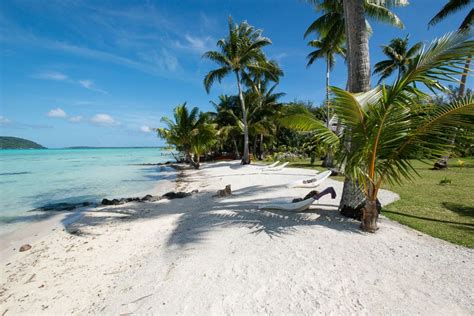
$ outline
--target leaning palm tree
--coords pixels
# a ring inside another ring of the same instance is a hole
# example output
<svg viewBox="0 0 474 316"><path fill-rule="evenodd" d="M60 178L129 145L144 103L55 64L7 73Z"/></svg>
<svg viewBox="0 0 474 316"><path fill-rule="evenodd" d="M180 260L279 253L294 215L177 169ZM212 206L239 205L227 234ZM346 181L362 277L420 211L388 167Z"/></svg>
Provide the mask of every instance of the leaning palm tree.
<svg viewBox="0 0 474 316"><path fill-rule="evenodd" d="M409 64L419 51L422 46L421 42L417 43L410 48L408 48L408 41L409 37L408 35L404 38L396 38L392 39L388 45L382 46L382 50L384 54L389 58L379 62L374 65L374 74L380 74L379 83L391 75L396 69L398 72L398 78L402 75L408 70Z"/></svg>
<svg viewBox="0 0 474 316"><path fill-rule="evenodd" d="M428 26L433 26L441 21L447 17L467 7L474 2L473 0L449 0L443 7L429 22ZM474 21L474 9L471 7L470 11L466 16L461 23L459 27L459 31L469 31ZM464 69L466 70L462 73L460 84L459 95L461 98L464 94L467 78L468 71L470 68L471 59L468 59L465 64Z"/></svg>
<svg viewBox="0 0 474 316"><path fill-rule="evenodd" d="M216 45L221 49L218 51L208 51L202 56L213 61L219 65L219 68L211 71L205 76L204 81L205 90L209 93L211 87L216 81L221 82L222 79L231 73L235 74L239 98L241 103L244 140L244 147L243 151L242 164L250 164L249 147L248 124L248 115L243 93L242 84L242 74L245 72L255 71L267 73L271 76L274 69L270 63L266 61L262 48L271 44L270 39L261 36L262 31L255 29L246 22L243 22L238 25L233 23L232 19L229 16L228 27L229 28L227 37L219 40ZM278 80L277 75L274 80Z"/></svg>
<svg viewBox="0 0 474 316"><path fill-rule="evenodd" d="M158 137L165 139L168 144L175 146L177 150L184 153L185 161L190 162L197 170L199 167L200 156L215 143L215 130L214 126L211 122L207 113L200 113L199 109L195 107L189 112L186 103L176 106L173 113L174 121L167 117L162 117L161 121L167 126L163 128L157 128Z"/></svg>
<svg viewBox="0 0 474 316"><path fill-rule="evenodd" d="M448 128L470 123L467 118L474 116L474 98L470 96L452 102L441 107L434 107L429 102L431 96L418 87L424 85L430 90L445 90L440 82L453 80L453 76L461 73L463 64L474 49L474 42L467 34L452 33L434 41L414 58L407 71L390 86L382 85L363 93L353 93L333 87L335 113L339 118L347 132L341 137L325 127L322 122L301 115L287 118L283 122L298 129L317 131L321 141L334 145L340 145L339 163L343 162L346 176L359 184L366 200L366 204L362 211L362 229L369 232L375 232L377 228L378 211L376 205L377 197L381 187L385 182L399 183L404 179L411 179L416 172L410 159L414 152L422 150L430 153L433 158L439 155L451 144L444 131ZM351 147L344 146L346 138L350 138Z"/></svg>

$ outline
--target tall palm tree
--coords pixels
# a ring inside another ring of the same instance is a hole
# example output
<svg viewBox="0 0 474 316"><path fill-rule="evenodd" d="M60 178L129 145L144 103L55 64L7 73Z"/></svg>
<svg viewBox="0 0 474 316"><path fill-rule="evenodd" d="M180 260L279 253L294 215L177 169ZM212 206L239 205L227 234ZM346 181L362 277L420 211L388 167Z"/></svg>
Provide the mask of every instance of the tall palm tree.
<svg viewBox="0 0 474 316"><path fill-rule="evenodd" d="M246 22L243 22L238 25L233 23L231 17L229 17L228 26L228 33L227 37L219 40L216 45L221 49L218 51L208 51L202 56L213 61L219 65L219 68L211 71L205 76L204 81L205 90L209 93L211 87L216 81L220 82L223 78L232 73L235 74L238 92L242 110L242 118L244 134L244 147L243 151L242 164L250 164L248 130L248 115L243 93L242 82L242 73L247 72L254 71L267 73L271 76L274 69L270 63L266 61L262 48L271 44L270 39L261 36L262 31L255 29ZM274 80L278 80L277 75Z"/></svg>
<svg viewBox="0 0 474 316"><path fill-rule="evenodd" d="M469 4L474 2L474 0L449 0L443 7L429 22L428 26L433 26L452 14L461 10L469 6ZM474 20L474 9L471 8L469 12L463 20L459 27L459 31L468 31L470 30ZM462 75L460 84L459 95L460 97L464 96L465 88L467 79L467 75L470 68L471 59L468 59L465 64L464 68L465 70Z"/></svg>
<svg viewBox="0 0 474 316"><path fill-rule="evenodd" d="M186 161L190 163L197 169L200 167L200 156L206 151L210 149L215 142L215 136L216 132L214 126L211 122L208 114L200 112L198 108L194 107L190 112L185 102L175 108L173 113L174 121L166 116L161 119L162 123L166 124L166 128L157 128L158 137L165 139L168 144L175 146L177 150L184 153Z"/></svg>
<svg viewBox="0 0 474 316"><path fill-rule="evenodd" d="M430 95L417 87L424 84L429 90L445 90L439 81L453 81L453 75L460 74L463 65L469 54L473 52L474 42L467 34L452 33L432 42L430 46L417 55L404 74L397 79L392 86L378 86L371 90L363 93L353 93L333 87L335 113L340 119L347 132L341 137L325 127L323 122L301 115L284 118L283 123L296 129L317 131L321 141L337 146L345 143L345 138L350 138L352 147L341 146L339 161L345 163L345 173L360 183L366 202L362 216L362 229L369 232L376 232L378 215L376 203L379 190L385 182L399 183L404 179L411 179L416 172L410 159L415 152L422 151L430 152L433 157L440 155L444 149L450 146L450 142L444 131L454 126L469 123L469 119L474 118L474 98L470 96L453 101L449 104L436 107L429 103ZM425 114L420 116L420 110Z"/></svg>
<svg viewBox="0 0 474 316"><path fill-rule="evenodd" d="M389 58L379 62L374 65L374 74L378 73L380 76L379 83L388 77L396 70L398 70L398 78L406 72L408 68L409 64L415 56L419 51L422 46L421 42L417 43L410 48L408 48L408 43L409 37L408 35L404 38L396 38L392 39L388 45L382 46L382 50L384 54Z"/></svg>
<svg viewBox="0 0 474 316"><path fill-rule="evenodd" d="M326 62L326 118L327 127L329 128L331 123L331 114L329 94L330 72L334 67L336 59L336 54L344 58L345 58L346 50L344 46L345 42L345 37L343 29L339 29L338 33L334 33L330 35L326 34L324 37L320 37L319 39L310 41L308 45L316 49L307 56L308 60L307 67L311 66L317 59L324 58ZM323 162L323 167L333 167L333 150L329 149Z"/></svg>
<svg viewBox="0 0 474 316"><path fill-rule="evenodd" d="M343 0L307 0L311 3L314 4L316 11L321 12L321 16L316 19L307 29L304 35L305 38L312 33L316 33L321 37L326 37L326 35L335 36L345 33L345 26L344 15ZM404 25L398 16L389 9L392 7L408 5L408 1L398 0L400 1L390 1L364 0L364 10L367 16L373 20L395 26L399 28L404 28ZM370 25L367 20L367 29L372 32Z"/></svg>
<svg viewBox="0 0 474 316"><path fill-rule="evenodd" d="M326 92L327 122L327 126L329 129L330 119L329 90L330 72L333 68L335 64L336 58L336 54L344 58L345 58L346 51L344 47L345 39L342 33L338 34L334 34L333 36L326 36L319 39L310 41L308 45L316 49L307 55L308 60L307 67L311 66L317 59L326 59Z"/></svg>
<svg viewBox="0 0 474 316"><path fill-rule="evenodd" d="M473 0L448 0L441 10L429 21L428 26L433 26L446 18L451 15L469 6L469 4L473 2ZM469 59L467 59L464 66L464 70L461 76L461 80L459 84L458 95L459 97L463 97L465 93L465 88L470 67L472 54L471 54ZM474 20L474 9L471 9L461 23L458 29L461 32L469 32L471 28L472 24ZM443 156L435 163L435 167L440 166L447 168L450 154L449 152ZM454 142L455 135L452 139L453 144Z"/></svg>

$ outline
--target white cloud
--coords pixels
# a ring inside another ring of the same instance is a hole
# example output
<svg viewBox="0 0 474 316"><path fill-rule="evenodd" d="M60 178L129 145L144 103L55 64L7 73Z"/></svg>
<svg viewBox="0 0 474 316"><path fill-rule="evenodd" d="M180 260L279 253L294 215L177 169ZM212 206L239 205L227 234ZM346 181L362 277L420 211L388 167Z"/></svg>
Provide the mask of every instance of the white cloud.
<svg viewBox="0 0 474 316"><path fill-rule="evenodd" d="M188 49L200 54L210 50L214 47L215 41L214 39L208 36L206 37L202 37L194 36L187 34L185 36L185 43L183 43L179 41L176 42L176 47L184 49Z"/></svg>
<svg viewBox="0 0 474 316"><path fill-rule="evenodd" d="M96 87L94 81L86 79L82 80L78 80L78 83L83 87L90 90L99 92L107 94L107 91L100 89Z"/></svg>
<svg viewBox="0 0 474 316"><path fill-rule="evenodd" d="M108 126L112 126L119 125L120 123L116 121L113 117L107 114L97 114L91 118L91 122L97 125Z"/></svg>
<svg viewBox="0 0 474 316"><path fill-rule="evenodd" d="M60 108L56 108L51 110L50 110L47 115L50 117L59 118L66 118L67 116L67 115L64 110L63 110Z"/></svg>
<svg viewBox="0 0 474 316"><path fill-rule="evenodd" d="M165 49L161 49L161 51L152 50L150 51L145 51L137 53L138 56L157 72L163 71L174 72L181 70L181 66L176 56L170 53Z"/></svg>
<svg viewBox="0 0 474 316"><path fill-rule="evenodd" d="M0 125L6 125L10 123L11 121L7 118L3 116L0 116Z"/></svg>
<svg viewBox="0 0 474 316"><path fill-rule="evenodd" d="M62 73L53 71L46 71L33 76L34 78L47 80L64 81L68 80L68 76Z"/></svg>
<svg viewBox="0 0 474 316"><path fill-rule="evenodd" d="M82 120L82 116L73 116L69 118L69 121L76 123L81 121Z"/></svg>
<svg viewBox="0 0 474 316"><path fill-rule="evenodd" d="M154 130L150 127L146 125L144 125L140 127L140 131L144 132L145 133L149 133L153 131Z"/></svg>

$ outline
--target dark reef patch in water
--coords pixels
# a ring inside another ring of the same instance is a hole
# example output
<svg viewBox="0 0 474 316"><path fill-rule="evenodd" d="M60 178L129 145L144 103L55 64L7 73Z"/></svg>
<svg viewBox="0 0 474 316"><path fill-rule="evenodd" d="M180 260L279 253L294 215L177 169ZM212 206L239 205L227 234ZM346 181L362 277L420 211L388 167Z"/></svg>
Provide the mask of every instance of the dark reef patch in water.
<svg viewBox="0 0 474 316"><path fill-rule="evenodd" d="M24 172L14 172L0 173L0 176L3 176L18 175L31 174L31 172L26 172L26 171Z"/></svg>

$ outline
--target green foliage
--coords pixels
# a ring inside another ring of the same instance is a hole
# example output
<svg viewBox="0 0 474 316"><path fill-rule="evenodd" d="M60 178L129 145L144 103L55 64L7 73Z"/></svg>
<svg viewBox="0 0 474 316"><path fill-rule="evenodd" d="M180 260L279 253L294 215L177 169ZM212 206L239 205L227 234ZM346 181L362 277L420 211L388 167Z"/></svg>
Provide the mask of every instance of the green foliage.
<svg viewBox="0 0 474 316"><path fill-rule="evenodd" d="M246 164L250 163L248 143L249 137L249 127L257 128L261 131L268 130L268 123L265 127L263 120L260 125L254 124L250 125L248 119L254 117L251 110L261 107L259 104L263 102L264 93L260 90L263 82L273 81L278 82L279 78L283 73L275 61L268 61L262 50L263 47L271 44L270 39L261 36L262 30L256 30L246 22L236 25L229 16L228 27L228 37L221 39L216 43L220 50L207 52L202 56L213 61L220 67L209 72L204 79L204 85L207 92L209 93L211 87L216 81L220 83L223 78L232 73L236 75L237 88L239 96L241 108L241 125L244 137L244 144L242 163ZM249 90L244 94L242 85L246 85ZM249 102L254 104L253 108L249 106Z"/></svg>
<svg viewBox="0 0 474 316"><path fill-rule="evenodd" d="M187 160L190 160L198 169L200 156L211 149L215 144L216 133L215 124L211 122L211 114L200 112L196 106L190 112L185 103L174 108L174 120L164 116L161 120L167 127L157 129L158 136L166 140L169 145L175 146L177 150L184 153ZM193 161L192 153L195 156Z"/></svg>
<svg viewBox="0 0 474 316"><path fill-rule="evenodd" d="M339 162L344 162L345 174L362 185L365 193L370 200L375 201L379 189L383 182L399 183L404 179L412 179L416 173L409 159L413 153L422 150L438 157L451 145L445 131L454 126L463 126L469 124L467 117L474 115L474 99L469 96L442 106L436 106L419 100L429 101L429 95L416 87L422 83L431 90L445 90L440 81L453 81L453 76L461 74L463 63L473 51L473 42L468 35L460 33L452 33L432 42L432 44L415 57L406 72L391 86L379 86L365 93L355 94L333 87L335 113L346 130L341 136L326 128L323 123L303 115L285 117L285 123L299 130L310 130L317 133L318 138L329 145L335 146L348 143L345 139L350 139L350 147L340 146Z"/></svg>
<svg viewBox="0 0 474 316"><path fill-rule="evenodd" d="M421 42L417 43L410 48L408 48L408 35L404 38L395 38L390 41L389 45L382 46L382 50L384 54L389 58L379 62L374 65L374 74L380 74L379 83L388 77L396 70L398 70L398 76L402 75L407 71L409 67L409 63L413 62L413 58L417 55L422 46Z"/></svg>
<svg viewBox="0 0 474 316"><path fill-rule="evenodd" d="M220 67L209 72L204 79L204 85L207 92L209 92L211 87L216 81L220 83L223 78L231 73L254 72L265 74L272 77L274 80L278 80L278 76L281 74L281 70L276 71L274 62L271 63L267 61L261 49L271 43L270 39L261 36L262 31L257 29L245 22L236 25L229 16L228 27L228 37L218 40L217 45L220 51L208 51L202 56L216 63Z"/></svg>
<svg viewBox="0 0 474 316"><path fill-rule="evenodd" d="M5 136L0 136L0 149L39 149L46 148L32 141L21 138Z"/></svg>
<svg viewBox="0 0 474 316"><path fill-rule="evenodd" d="M316 11L321 12L321 16L319 17L309 26L304 35L305 39L309 34L314 33L319 34L320 38L325 38L327 35L332 36L337 40L341 37L345 38L345 25L342 0L307 0L314 5ZM401 1L403 0L393 1L366 0L364 4L366 14L369 18L379 22L395 26L402 29L404 26L402 22L398 16L390 10L391 7L404 6L408 4L408 1ZM367 21L369 32L371 28Z"/></svg>
<svg viewBox="0 0 474 316"><path fill-rule="evenodd" d="M452 180L447 178L448 177L445 177L441 180L440 180L439 184L442 185L452 184Z"/></svg>
<svg viewBox="0 0 474 316"><path fill-rule="evenodd" d="M433 26L443 20L447 17L469 6L472 0L448 0L441 10L429 21L429 26ZM474 20L474 9L471 7L470 11L463 20L459 28L461 30L465 30L470 28Z"/></svg>

